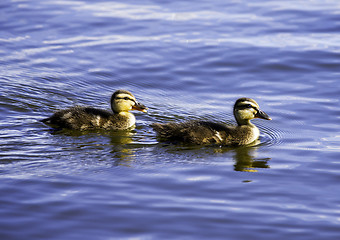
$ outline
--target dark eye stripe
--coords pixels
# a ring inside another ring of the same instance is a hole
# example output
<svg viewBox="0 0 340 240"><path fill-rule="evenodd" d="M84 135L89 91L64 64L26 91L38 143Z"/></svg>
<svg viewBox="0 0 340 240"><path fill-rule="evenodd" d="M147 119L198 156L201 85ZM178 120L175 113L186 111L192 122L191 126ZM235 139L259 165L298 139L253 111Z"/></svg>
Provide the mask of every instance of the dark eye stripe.
<svg viewBox="0 0 340 240"><path fill-rule="evenodd" d="M250 104L244 104L237 107L240 109L252 108L256 110L258 109L254 106Z"/></svg>
<svg viewBox="0 0 340 240"><path fill-rule="evenodd" d="M114 99L128 100L135 102L135 100L128 97L117 97Z"/></svg>

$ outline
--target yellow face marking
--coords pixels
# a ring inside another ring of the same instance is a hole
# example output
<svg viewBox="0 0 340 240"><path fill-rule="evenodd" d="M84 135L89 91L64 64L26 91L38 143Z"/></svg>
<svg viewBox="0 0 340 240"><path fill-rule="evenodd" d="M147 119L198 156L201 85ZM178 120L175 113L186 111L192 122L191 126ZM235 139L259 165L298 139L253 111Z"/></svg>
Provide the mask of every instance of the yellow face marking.
<svg viewBox="0 0 340 240"><path fill-rule="evenodd" d="M253 102L248 101L244 101L240 103L239 102L238 106L241 107L249 105L249 109L251 106L251 108L255 108L255 109L259 108L259 106Z"/></svg>
<svg viewBox="0 0 340 240"><path fill-rule="evenodd" d="M121 94L117 94L119 95L115 96L113 103L113 109L117 112L128 111L132 109L132 108L136 103L134 97L128 94L123 93Z"/></svg>

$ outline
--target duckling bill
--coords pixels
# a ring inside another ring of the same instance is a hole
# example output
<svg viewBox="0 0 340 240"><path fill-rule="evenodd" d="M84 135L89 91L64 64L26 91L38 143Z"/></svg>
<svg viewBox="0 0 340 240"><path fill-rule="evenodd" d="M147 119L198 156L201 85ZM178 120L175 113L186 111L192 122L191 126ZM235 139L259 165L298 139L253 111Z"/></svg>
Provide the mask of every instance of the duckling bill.
<svg viewBox="0 0 340 240"><path fill-rule="evenodd" d="M206 121L189 121L181 123L167 123L165 124L155 123L151 125L156 132L161 141L175 142L179 142L198 145L207 145L212 144L237 146L250 144L259 138L260 130L249 121L255 118L259 118L267 120L272 120L264 111L262 111L256 101L250 98L240 98L235 102L233 112L238 126L228 126L223 124Z"/></svg>
<svg viewBox="0 0 340 240"><path fill-rule="evenodd" d="M135 116L128 111L132 110L136 110L144 112L148 112L146 106L138 102L131 92L124 90L116 90L111 97L111 106L112 112L107 111L105 110L88 107L77 106L55 112L51 117L42 120L42 122L56 126L60 128L65 128L77 130L102 129L111 130L123 130L131 128L135 125Z"/></svg>

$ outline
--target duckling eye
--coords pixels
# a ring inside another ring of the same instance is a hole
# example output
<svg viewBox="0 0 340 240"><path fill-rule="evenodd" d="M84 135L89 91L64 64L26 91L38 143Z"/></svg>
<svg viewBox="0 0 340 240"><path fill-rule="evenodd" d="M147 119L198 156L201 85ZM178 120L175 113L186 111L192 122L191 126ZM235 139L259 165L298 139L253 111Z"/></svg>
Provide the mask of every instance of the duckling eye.
<svg viewBox="0 0 340 240"><path fill-rule="evenodd" d="M124 97L124 100L130 100L130 98L126 97Z"/></svg>
<svg viewBox="0 0 340 240"><path fill-rule="evenodd" d="M252 108L254 107L250 104L248 104L247 103L246 108Z"/></svg>

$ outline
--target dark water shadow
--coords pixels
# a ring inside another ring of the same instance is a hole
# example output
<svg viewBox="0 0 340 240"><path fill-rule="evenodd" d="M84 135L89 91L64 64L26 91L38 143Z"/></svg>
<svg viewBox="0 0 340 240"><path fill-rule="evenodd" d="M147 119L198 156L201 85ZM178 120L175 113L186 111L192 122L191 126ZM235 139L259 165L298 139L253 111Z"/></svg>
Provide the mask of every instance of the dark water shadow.
<svg viewBox="0 0 340 240"><path fill-rule="evenodd" d="M180 144L162 143L158 143L154 148L154 155L158 157L159 161L162 161L178 163L205 164L219 164L222 162L227 162L232 160L234 162L233 166L235 171L250 172L256 172L260 169L266 168L270 168L269 162L272 158L268 157L258 157L263 146L259 139L258 141L246 146L233 147L221 146L193 146Z"/></svg>
<svg viewBox="0 0 340 240"><path fill-rule="evenodd" d="M130 166L134 160L135 154L135 149L129 146L134 143L134 136L138 133L134 128L127 130L112 130L108 131L100 129L96 130L88 130L84 131L56 128L51 127L46 130L52 136L58 136L63 137L59 141L66 141L71 144L75 144L84 149L86 147L93 153L93 157L97 157L97 161L105 161L110 162L109 164L113 166L117 166L121 165L126 166ZM79 152L79 156L80 155L84 154ZM64 142L65 146L68 144ZM100 157L98 158L98 154Z"/></svg>
<svg viewBox="0 0 340 240"><path fill-rule="evenodd" d="M90 147L94 157L100 155L97 161L105 161L112 166L120 166L131 167L137 164L138 161L149 164L166 164L170 163L175 164L182 163L199 164L220 164L217 162L234 160L234 171L251 172L257 172L257 169L270 168L268 161L272 158L265 158L257 157L262 149L270 146L269 142L273 141L270 136L261 136L260 140L246 146L235 147L219 146L196 146L181 144L163 143L157 142L156 138L152 132L148 129L141 126L134 129L117 131L94 130L88 131L79 131L64 129L50 129L48 130L51 135L63 135L70 139L70 143L82 144L82 147L86 146ZM148 151L148 158L142 157L142 154ZM84 154L79 152L80 155Z"/></svg>

